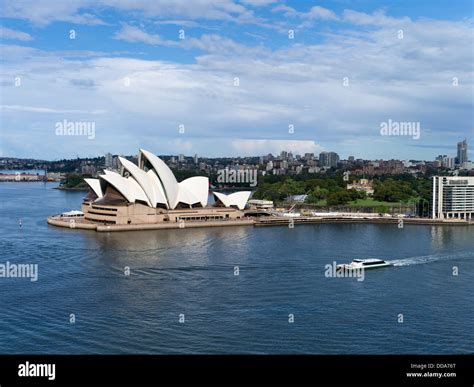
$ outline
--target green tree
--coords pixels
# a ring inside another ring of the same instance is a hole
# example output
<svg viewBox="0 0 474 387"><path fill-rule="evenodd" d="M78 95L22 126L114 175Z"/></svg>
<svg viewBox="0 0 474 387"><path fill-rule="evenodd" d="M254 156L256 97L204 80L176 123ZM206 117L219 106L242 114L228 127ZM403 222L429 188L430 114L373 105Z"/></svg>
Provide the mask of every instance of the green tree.
<svg viewBox="0 0 474 387"><path fill-rule="evenodd" d="M67 188L72 188L76 187L85 186L85 181L84 181L82 176L77 174L68 174L66 180L66 184L65 184Z"/></svg>
<svg viewBox="0 0 474 387"><path fill-rule="evenodd" d="M334 205L342 205L346 204L351 201L351 195L345 190L339 190L341 191L334 192L329 194L327 198L327 204L331 206Z"/></svg>
<svg viewBox="0 0 474 387"><path fill-rule="evenodd" d="M406 201L412 197L416 196L416 192L412 188L410 183L405 181L396 181L391 178L384 181L376 181L374 187L374 194L373 196L375 200L391 202Z"/></svg>

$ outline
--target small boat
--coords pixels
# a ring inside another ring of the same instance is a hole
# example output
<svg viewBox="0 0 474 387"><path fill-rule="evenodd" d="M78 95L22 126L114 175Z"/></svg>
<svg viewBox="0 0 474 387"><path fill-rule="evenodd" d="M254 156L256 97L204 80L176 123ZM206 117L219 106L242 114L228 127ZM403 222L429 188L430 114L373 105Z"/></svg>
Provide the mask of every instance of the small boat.
<svg viewBox="0 0 474 387"><path fill-rule="evenodd" d="M353 259L353 261L349 264L343 264L337 265L337 268L341 268L345 270L355 270L363 268L366 269L371 269L384 267L391 266L392 264L386 261L379 259Z"/></svg>

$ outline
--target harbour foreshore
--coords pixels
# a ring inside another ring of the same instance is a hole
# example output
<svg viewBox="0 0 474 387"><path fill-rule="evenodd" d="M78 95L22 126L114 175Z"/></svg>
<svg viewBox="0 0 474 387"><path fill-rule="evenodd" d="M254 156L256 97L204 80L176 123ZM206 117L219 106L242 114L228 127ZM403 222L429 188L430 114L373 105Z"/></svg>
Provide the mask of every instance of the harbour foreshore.
<svg viewBox="0 0 474 387"><path fill-rule="evenodd" d="M82 217L77 217L68 219L60 216L49 216L47 222L51 225L65 228L91 230L99 232L135 231L169 229L199 228L208 227L250 226L254 225L254 219L239 219L212 221L192 221L155 223L141 224L104 224L88 222Z"/></svg>
<svg viewBox="0 0 474 387"><path fill-rule="evenodd" d="M255 224L255 226L268 226L287 225L293 222L295 224L312 224L335 223L357 223L380 224L391 224L430 225L440 225L463 226L474 225L474 222L470 222L462 220L447 220L423 218L407 218L385 217L376 218L376 217L367 218L331 217L300 217L298 218L281 218L259 219Z"/></svg>
<svg viewBox="0 0 474 387"><path fill-rule="evenodd" d="M385 217L377 218L350 218L318 217L299 217L295 218L273 217L264 217L256 219L249 218L228 220L205 221L168 222L152 224L103 224L88 222L82 217L69 218L56 215L48 217L48 224L64 228L90 230L100 232L135 231L167 229L199 228L212 227L249 226L261 227L270 226L282 226L312 224L341 223L352 223L410 225L435 225L458 226L465 226L474 225L474 222L455 220L449 220L418 218L389 218Z"/></svg>

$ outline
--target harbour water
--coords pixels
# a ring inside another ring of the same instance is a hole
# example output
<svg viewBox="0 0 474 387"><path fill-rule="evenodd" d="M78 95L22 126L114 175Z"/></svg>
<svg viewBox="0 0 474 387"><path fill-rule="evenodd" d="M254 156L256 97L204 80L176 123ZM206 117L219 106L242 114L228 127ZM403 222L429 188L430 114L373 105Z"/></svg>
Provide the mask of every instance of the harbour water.
<svg viewBox="0 0 474 387"><path fill-rule="evenodd" d="M405 226L402 230L395 225L353 224L331 224L260 228L240 227L146 231L142 232L104 233L56 228L45 223L48 215L79 208L84 192L66 192L52 189L57 183L0 183L0 264L9 263L38 264L38 281L25 278L0 278L0 353L104 354L137 353L212 353L409 354L474 353L474 227L434 226ZM325 265L367 257L393 261L393 267L365 272L364 282L352 278L326 278Z"/></svg>

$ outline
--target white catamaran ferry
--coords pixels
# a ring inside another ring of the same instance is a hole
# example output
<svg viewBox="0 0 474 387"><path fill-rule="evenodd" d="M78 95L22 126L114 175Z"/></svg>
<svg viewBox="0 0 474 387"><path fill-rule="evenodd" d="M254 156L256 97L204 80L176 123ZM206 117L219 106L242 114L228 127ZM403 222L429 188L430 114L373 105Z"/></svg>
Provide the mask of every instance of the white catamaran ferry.
<svg viewBox="0 0 474 387"><path fill-rule="evenodd" d="M347 264L343 264L337 265L337 268L341 268L345 270L350 270L367 269L371 269L384 267L391 266L392 264L386 261L379 259L353 259L352 263Z"/></svg>

